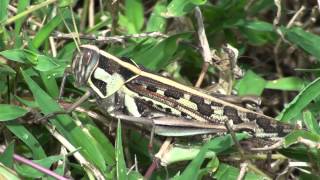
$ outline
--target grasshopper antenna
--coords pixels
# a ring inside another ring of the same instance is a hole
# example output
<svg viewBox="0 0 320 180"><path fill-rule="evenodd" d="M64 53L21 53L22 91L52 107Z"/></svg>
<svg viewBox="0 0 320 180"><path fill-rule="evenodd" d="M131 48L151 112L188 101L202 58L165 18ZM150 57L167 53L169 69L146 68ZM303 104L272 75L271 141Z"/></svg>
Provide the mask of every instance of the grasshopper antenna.
<svg viewBox="0 0 320 180"><path fill-rule="evenodd" d="M81 44L80 40L79 35L75 21L74 15L72 11L73 10L69 10L71 11L71 15L73 24L75 31L75 33L72 33L72 32L65 20L63 16L62 15L60 10L58 10L58 12L62 19L68 31L71 35L75 43L77 49L79 53L80 52L81 52L79 45L80 44ZM71 8L70 5L69 8Z"/></svg>
<svg viewBox="0 0 320 180"><path fill-rule="evenodd" d="M81 44L80 38L79 37L79 33L76 24L73 11L72 12L71 6L69 6L71 14L73 26L75 31L75 33L72 32L70 28L66 22L64 18L61 14L60 10L58 10L59 14L61 17L65 25L65 26L70 34L71 34L72 38L73 39L76 46L77 51L80 52L81 52L79 45ZM59 93L58 101L60 101L63 95L65 85L67 76L69 75L71 70L69 65L69 67L67 67L64 73L61 84L60 88Z"/></svg>

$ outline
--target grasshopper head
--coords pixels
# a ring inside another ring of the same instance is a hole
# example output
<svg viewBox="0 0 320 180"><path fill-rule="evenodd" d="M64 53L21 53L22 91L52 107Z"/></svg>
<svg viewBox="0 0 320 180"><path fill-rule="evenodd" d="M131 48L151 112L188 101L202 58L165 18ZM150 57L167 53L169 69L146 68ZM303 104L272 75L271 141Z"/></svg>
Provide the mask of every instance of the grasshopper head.
<svg viewBox="0 0 320 180"><path fill-rule="evenodd" d="M88 80L92 73L96 68L98 64L100 56L99 54L99 50L97 47L90 45L82 45L80 48L81 52L76 52L72 61L72 65L71 68L73 73L75 77L77 87L78 86L85 86L88 81Z"/></svg>

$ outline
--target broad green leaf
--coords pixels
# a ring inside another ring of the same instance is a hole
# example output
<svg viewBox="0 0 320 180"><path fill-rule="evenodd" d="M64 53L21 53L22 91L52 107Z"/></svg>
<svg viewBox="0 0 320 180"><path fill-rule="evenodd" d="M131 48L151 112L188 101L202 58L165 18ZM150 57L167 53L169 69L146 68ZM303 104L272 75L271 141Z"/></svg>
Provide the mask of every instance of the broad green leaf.
<svg viewBox="0 0 320 180"><path fill-rule="evenodd" d="M133 55L133 59L139 64L141 64L151 70L159 70L163 68L170 63L174 54L178 48L180 40L190 37L190 33L183 33L181 34L177 34L169 37L157 43L148 49L144 49L137 52Z"/></svg>
<svg viewBox="0 0 320 180"><path fill-rule="evenodd" d="M274 42L276 41L278 37L275 32L273 25L263 21L259 21L257 20L253 21L249 21L241 19L239 19L237 23L236 21L236 25L239 29L243 36L245 36L249 41L249 43L256 45L262 45L269 42Z"/></svg>
<svg viewBox="0 0 320 180"><path fill-rule="evenodd" d="M179 17L184 15L192 11L194 7L205 4L208 1L204 0L173 0L168 4L167 9L167 11L161 15L168 18L171 17Z"/></svg>
<svg viewBox="0 0 320 180"><path fill-rule="evenodd" d="M28 49L20 49L23 51L24 55L24 56L23 58L27 60L28 60L28 62L34 65L35 64L37 64L37 61L39 53Z"/></svg>
<svg viewBox="0 0 320 180"><path fill-rule="evenodd" d="M0 162L6 166L11 168L13 167L13 163L14 147L14 141L10 143L9 143L6 148L4 152L0 155Z"/></svg>
<svg viewBox="0 0 320 180"><path fill-rule="evenodd" d="M57 55L57 59L61 60L68 64L71 64L71 60L73 56L74 50L75 52L76 47L74 42L70 42L70 43L65 44L60 50Z"/></svg>
<svg viewBox="0 0 320 180"><path fill-rule="evenodd" d="M37 63L35 67L38 71L48 71L59 67L59 65L53 61L53 59L47 56L42 55L38 55L37 58Z"/></svg>
<svg viewBox="0 0 320 180"><path fill-rule="evenodd" d="M314 116L309 110L305 110L304 112L303 110L303 119L305 124L310 131L311 129L311 132L315 133L319 135L320 135L320 128L318 123Z"/></svg>
<svg viewBox="0 0 320 180"><path fill-rule="evenodd" d="M244 77L237 83L235 88L239 91L238 92L239 96L248 95L255 95L260 96L262 93L266 85L266 81L261 77L252 71L250 70L248 71L247 71Z"/></svg>
<svg viewBox="0 0 320 180"><path fill-rule="evenodd" d="M281 29L282 32L285 36L285 38L294 44L295 44L307 52L314 56L319 60L320 60L320 36L306 31L299 27L296 27L288 29L283 27Z"/></svg>
<svg viewBox="0 0 320 180"><path fill-rule="evenodd" d="M34 159L38 159L45 158L46 156L45 152L43 149L41 145L38 141L29 130L25 128L22 124L12 121L5 123L6 127L17 137L29 147L32 152L33 158Z"/></svg>
<svg viewBox="0 0 320 180"><path fill-rule="evenodd" d="M7 18L8 16L8 9L7 9L9 4L9 0L1 0L0 3L0 23L4 22Z"/></svg>
<svg viewBox="0 0 320 180"><path fill-rule="evenodd" d="M66 138L76 147L81 147L80 152L88 161L96 165L102 172L106 171L106 167L104 159L99 150L91 140L88 136L81 128L77 126L71 117L67 115L57 115L55 118L50 120L50 121L62 135ZM59 111L62 111L61 107L47 94L27 75L25 71L22 71L22 74L32 93L35 99L38 104L40 109L44 114L48 114Z"/></svg>
<svg viewBox="0 0 320 180"><path fill-rule="evenodd" d="M197 155L187 167L184 171L179 178L175 178L176 180L179 179L198 179L199 173L200 168L205 158L206 153L208 150L206 146L204 146L199 152Z"/></svg>
<svg viewBox="0 0 320 180"><path fill-rule="evenodd" d="M163 32L165 30L166 26L166 20L165 18L161 16L161 12L162 13L166 11L166 7L164 2L159 1L155 6L153 11L147 23L146 31L149 32L155 32L153 31Z"/></svg>
<svg viewBox="0 0 320 180"><path fill-rule="evenodd" d="M27 16L21 18L16 20L15 23L14 29L15 35L15 48L20 48L22 44L21 29L22 26L24 22L27 17ZM18 1L17 14L18 14L24 11L30 4L30 0L20 0Z"/></svg>
<svg viewBox="0 0 320 180"><path fill-rule="evenodd" d="M277 39L276 33L275 32L259 30L254 30L252 27L248 28L245 26L240 26L239 29L241 33L242 36L246 37L248 42L253 45L258 46L264 45L268 43L275 43Z"/></svg>
<svg viewBox="0 0 320 180"><path fill-rule="evenodd" d="M274 1L266 0L258 0L260 1L256 1L252 4L251 5L249 9L248 7L248 11L247 14L249 11L249 14L255 15L264 11L264 12L270 9L273 9L275 6Z"/></svg>
<svg viewBox="0 0 320 180"><path fill-rule="evenodd" d="M310 151L303 145L301 145L297 144L299 145L290 146L289 148L285 148L285 147L281 149L278 150L279 152L289 158L292 158L299 161L306 161L306 154L311 153L307 151ZM293 141L293 144L297 143L295 142L297 141Z"/></svg>
<svg viewBox="0 0 320 180"><path fill-rule="evenodd" d="M13 50L8 50L0 52L0 56L1 55L10 60L22 63L26 63L31 64L35 67L34 68L40 71L48 71L59 67L59 66L53 59L49 57L35 52L27 49L11 49Z"/></svg>
<svg viewBox="0 0 320 180"><path fill-rule="evenodd" d="M272 32L274 31L274 29L273 25L267 22L263 21L245 21L242 25L247 28L250 29L257 31L261 31Z"/></svg>
<svg viewBox="0 0 320 180"><path fill-rule="evenodd" d="M8 60L17 61L15 62L25 63L25 55L24 50L20 49L12 49L8 50L2 51L1 50L0 55L8 59Z"/></svg>
<svg viewBox="0 0 320 180"><path fill-rule="evenodd" d="M173 147L173 148L169 150L166 154L161 160L164 164L169 165L178 162L190 160L195 159L199 154L201 149L196 147L197 148L187 147L189 148L179 147ZM216 154L216 153L212 151L208 151L203 155L205 159L206 158L215 158ZM202 151L201 153L203 153ZM202 155L201 156L202 158Z"/></svg>
<svg viewBox="0 0 320 180"><path fill-rule="evenodd" d="M293 118L299 115L302 111L309 103L320 95L320 90L319 92L320 86L320 78L318 78L312 82L305 87L288 105L281 113L277 118L278 119L279 119L282 121L287 122L291 120Z"/></svg>
<svg viewBox="0 0 320 180"><path fill-rule="evenodd" d="M110 165L114 165L115 163L115 149L112 144L109 140L101 130L95 126L94 126L90 124L86 124L86 128L88 129L90 133L93 137L96 142L97 146L100 150L105 159L107 164Z"/></svg>
<svg viewBox="0 0 320 180"><path fill-rule="evenodd" d="M56 16L43 26L37 33L31 43L32 43L32 47L36 48L36 49L40 47L43 43L44 41L48 40L48 38L50 35L56 28L58 26L62 23L62 18L67 19L68 19L71 17L69 11L66 10L61 12L61 16L59 15Z"/></svg>
<svg viewBox="0 0 320 180"><path fill-rule="evenodd" d="M268 81L267 82L265 88L270 89L274 89L288 91L297 91L301 90L304 86L304 81L297 77L284 77L286 78L281 78L276 80Z"/></svg>
<svg viewBox="0 0 320 180"><path fill-rule="evenodd" d="M60 8L66 7L72 5L74 1L75 0L59 0L61 1L57 1L59 2L58 5Z"/></svg>
<svg viewBox="0 0 320 180"><path fill-rule="evenodd" d="M291 133L287 136L285 137L284 146L285 147L289 147L289 146L298 142L298 138L302 137L302 138L310 140L316 143L320 142L320 136L316 134L306 131L302 130L301 130L297 130L299 131L295 131Z"/></svg>
<svg viewBox="0 0 320 180"><path fill-rule="evenodd" d="M125 14L126 18L130 24L131 23L134 27L132 30L128 29L128 33L130 34L134 33L138 33L140 32L142 27L143 27L144 21L144 15L143 6L141 0L126 0L125 3Z"/></svg>
<svg viewBox="0 0 320 180"><path fill-rule="evenodd" d="M17 174L13 170L8 168L2 164L0 162L0 170L1 178L2 178L6 180L21 180Z"/></svg>
<svg viewBox="0 0 320 180"><path fill-rule="evenodd" d="M206 3L208 1L206 0L191 0L189 1L196 5L202 5Z"/></svg>
<svg viewBox="0 0 320 180"><path fill-rule="evenodd" d="M0 104L0 121L4 121L13 120L20 117L24 116L28 111L25 109L18 106L6 104Z"/></svg>
<svg viewBox="0 0 320 180"><path fill-rule="evenodd" d="M135 27L133 23L129 21L129 19L125 16L121 14L119 14L119 20L118 24L122 27L127 30L128 33L136 33L136 31Z"/></svg>
<svg viewBox="0 0 320 180"><path fill-rule="evenodd" d="M15 166L15 170L20 174L25 177L32 178L45 178L46 175L39 171L25 164L20 165L16 164ZM33 162L44 167L48 169L52 166L52 164L64 158L62 157L64 156L51 156L43 159L37 160L33 160Z"/></svg>
<svg viewBox="0 0 320 180"><path fill-rule="evenodd" d="M117 179L126 179L128 178L127 174L127 170L125 161L123 152L122 141L122 137L121 122L122 121L118 120L117 133L115 149L116 157L116 163L117 175Z"/></svg>
<svg viewBox="0 0 320 180"><path fill-rule="evenodd" d="M167 9L167 10L164 14L163 12L163 16L167 18L172 17L177 17L182 16L190 12L195 6L196 8L196 4L195 4L190 0L173 0L168 4Z"/></svg>
<svg viewBox="0 0 320 180"><path fill-rule="evenodd" d="M40 76L42 80L42 82L43 82L48 93L54 98L58 98L59 94L59 89L56 81L54 76L50 76L53 75L49 72L40 72Z"/></svg>
<svg viewBox="0 0 320 180"><path fill-rule="evenodd" d="M216 172L217 168L218 169L220 162L218 158L218 157L215 158L210 160L206 166L207 167L203 170L207 171L205 172L207 175L208 171L209 173L213 173Z"/></svg>

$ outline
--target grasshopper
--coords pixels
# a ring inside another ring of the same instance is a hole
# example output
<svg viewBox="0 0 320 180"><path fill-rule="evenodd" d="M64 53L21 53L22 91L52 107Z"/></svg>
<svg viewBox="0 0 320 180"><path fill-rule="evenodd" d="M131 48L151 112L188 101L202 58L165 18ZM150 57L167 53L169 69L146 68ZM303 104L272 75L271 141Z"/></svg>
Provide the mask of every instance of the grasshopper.
<svg viewBox="0 0 320 180"><path fill-rule="evenodd" d="M266 138L279 138L288 134L293 128L293 126L283 123L263 114L234 104L209 94L201 90L189 87L157 74L150 72L143 67L136 64L131 59L125 58L118 58L92 45L81 45L81 52L76 52L73 59L71 69L75 79L76 85L88 87L88 95L95 95L98 106L105 112L112 115L118 112L137 118L149 118L156 127L155 132L157 135L168 136L187 136L203 134L223 134L229 130L225 127L225 122L231 122L232 128L235 132L247 132L255 137ZM171 116L166 120L163 118L158 118L159 114Z"/></svg>

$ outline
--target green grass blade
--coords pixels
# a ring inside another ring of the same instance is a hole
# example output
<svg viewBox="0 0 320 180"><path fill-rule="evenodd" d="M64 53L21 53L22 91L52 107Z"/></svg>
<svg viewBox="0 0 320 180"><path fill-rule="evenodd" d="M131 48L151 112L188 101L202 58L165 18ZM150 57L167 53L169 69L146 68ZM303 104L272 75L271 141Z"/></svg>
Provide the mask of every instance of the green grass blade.
<svg viewBox="0 0 320 180"><path fill-rule="evenodd" d="M253 95L260 96L265 88L266 82L262 77L253 72L254 71L248 70L250 71L247 71L244 77L237 83L235 88L239 91L238 92L239 96L248 95Z"/></svg>
<svg viewBox="0 0 320 180"><path fill-rule="evenodd" d="M304 50L317 58L317 60L320 60L320 36L314 34L306 31L299 27L296 27L288 29L283 27L281 30L284 34L287 40L297 45Z"/></svg>
<svg viewBox="0 0 320 180"><path fill-rule="evenodd" d="M20 36L21 28L23 24L27 17L26 16L24 17L16 20L15 23L14 29L16 41L15 39L15 48L17 48L21 47L22 43L22 37ZM18 1L17 14L18 14L25 10L30 4L30 0L20 0Z"/></svg>
<svg viewBox="0 0 320 180"><path fill-rule="evenodd" d="M135 33L139 33L144 23L144 13L142 4L141 0L126 0L125 3L125 16L129 23L133 25L133 28L127 28L129 34Z"/></svg>
<svg viewBox="0 0 320 180"><path fill-rule="evenodd" d="M16 122L11 121L6 123L6 127L17 137L29 147L32 152L33 158L34 159L38 159L45 158L46 156L44 149L43 150L42 146L29 130L27 129L22 125Z"/></svg>
<svg viewBox="0 0 320 180"><path fill-rule="evenodd" d="M281 121L289 122L291 119L299 115L302 111L309 103L320 95L320 90L319 92L320 86L320 78L318 78L312 82L303 89L288 105L281 113L277 118L277 119L281 119Z"/></svg>
<svg viewBox="0 0 320 180"><path fill-rule="evenodd" d="M265 88L270 89L282 90L287 91L297 91L301 90L304 86L304 81L302 79L295 77L284 77L286 78L281 78L276 80L268 81L267 82Z"/></svg>
<svg viewBox="0 0 320 180"><path fill-rule="evenodd" d="M50 121L56 127L58 131L70 141L75 147L80 148L80 151L85 158L89 161L96 165L101 171L106 171L106 167L104 159L99 150L92 141L91 137L86 134L82 129L77 126L70 116L66 115L59 115ZM22 74L29 87L33 94L35 99L38 104L41 111L45 114L54 113L52 112L62 111L58 104L49 96L22 70Z"/></svg>
<svg viewBox="0 0 320 180"><path fill-rule="evenodd" d="M13 105L5 104L0 104L0 121L4 121L13 120L20 117L24 116L28 111L25 109L21 107Z"/></svg>
<svg viewBox="0 0 320 180"><path fill-rule="evenodd" d="M303 119L305 123L305 124L309 130L316 134L320 135L320 128L317 121L311 111L307 110L303 111Z"/></svg>
<svg viewBox="0 0 320 180"><path fill-rule="evenodd" d="M44 41L48 40L48 38L53 31L62 23L62 17L60 16L55 16L54 18L49 21L49 22L44 25L36 35L32 41L31 43L33 47L37 49L38 48L42 45ZM70 14L69 11L66 10L61 13L64 19L70 18Z"/></svg>
<svg viewBox="0 0 320 180"><path fill-rule="evenodd" d="M8 9L9 0L1 0L0 3L0 23L4 22L8 17L8 11L7 7Z"/></svg>
<svg viewBox="0 0 320 180"><path fill-rule="evenodd" d="M164 31L166 27L167 23L166 19L162 16L160 15L166 11L166 7L164 2L159 1L155 6L153 11L147 23L146 32L153 32L155 31L164 32Z"/></svg>
<svg viewBox="0 0 320 180"><path fill-rule="evenodd" d="M0 156L0 162L6 166L11 168L13 167L13 163L14 147L14 142L12 142L8 144L5 150Z"/></svg>
<svg viewBox="0 0 320 180"><path fill-rule="evenodd" d="M8 180L21 180L18 176L13 170L6 167L2 164L0 164L0 170L1 178Z"/></svg>
<svg viewBox="0 0 320 180"><path fill-rule="evenodd" d="M122 180L128 179L127 172L126 164L125 161L123 152L122 141L122 137L121 122L122 121L118 120L117 134L116 141L115 151L116 155L116 163L117 175L117 179Z"/></svg>

